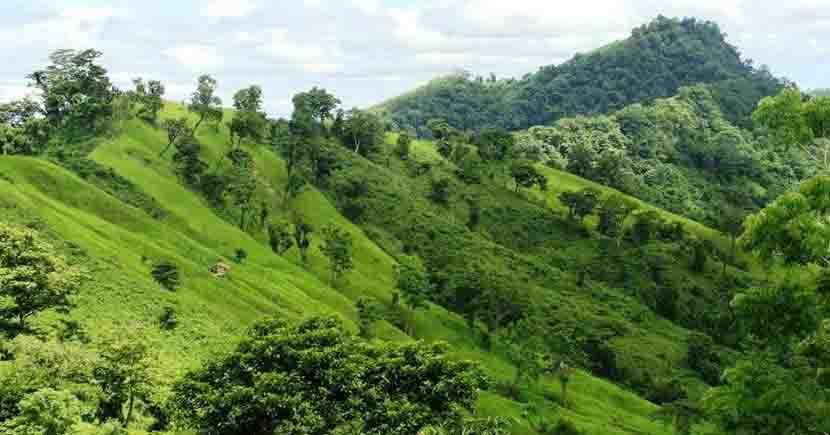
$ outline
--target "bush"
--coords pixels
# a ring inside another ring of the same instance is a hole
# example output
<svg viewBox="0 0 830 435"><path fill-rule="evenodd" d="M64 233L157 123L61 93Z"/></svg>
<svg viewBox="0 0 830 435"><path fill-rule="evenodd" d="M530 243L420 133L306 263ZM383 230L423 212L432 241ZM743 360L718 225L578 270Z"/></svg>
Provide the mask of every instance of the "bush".
<svg viewBox="0 0 830 435"><path fill-rule="evenodd" d="M560 419L559 421L550 433L552 435L582 435L582 433L573 423L568 420L564 419Z"/></svg>
<svg viewBox="0 0 830 435"><path fill-rule="evenodd" d="M243 249L239 248L235 250L234 255L234 261L239 264L240 264L244 263L248 256L247 252Z"/></svg>
<svg viewBox="0 0 830 435"><path fill-rule="evenodd" d="M154 265L151 274L154 280L167 290L174 291L180 284L180 277L178 267L172 263L167 261L163 261Z"/></svg>
<svg viewBox="0 0 830 435"><path fill-rule="evenodd" d="M164 308L163 312L160 314L158 319L160 328L163 330L172 330L176 328L178 324L176 313L173 307L168 306Z"/></svg>

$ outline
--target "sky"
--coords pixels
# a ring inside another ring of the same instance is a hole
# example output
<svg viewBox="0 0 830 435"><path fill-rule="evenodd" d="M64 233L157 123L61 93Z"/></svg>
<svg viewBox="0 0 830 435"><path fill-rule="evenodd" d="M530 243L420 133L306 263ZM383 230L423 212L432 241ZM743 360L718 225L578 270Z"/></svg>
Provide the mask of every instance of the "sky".
<svg viewBox="0 0 830 435"><path fill-rule="evenodd" d="M206 72L218 79L220 95L228 104L235 90L256 83L264 88L267 112L278 117L290 113L292 94L320 85L341 98L345 107L366 107L407 91L435 77L462 69L486 76L493 72L499 77L519 77L544 65L563 63L577 52L586 52L629 35L631 30L661 14L670 17L692 16L717 22L743 55L769 67L775 75L787 77L806 89L830 86L830 0L340 0L0 0L0 102L32 93L25 75L46 65L51 51L63 48L95 48L105 53L101 60L116 85L126 89L134 76L161 80L167 88L167 99L182 101L194 90L197 76Z"/></svg>

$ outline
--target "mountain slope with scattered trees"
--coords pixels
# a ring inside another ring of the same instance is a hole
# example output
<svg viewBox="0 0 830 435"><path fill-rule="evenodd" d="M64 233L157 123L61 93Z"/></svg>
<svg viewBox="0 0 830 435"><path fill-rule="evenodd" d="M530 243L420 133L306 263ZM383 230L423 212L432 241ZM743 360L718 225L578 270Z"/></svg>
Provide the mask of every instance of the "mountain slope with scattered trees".
<svg viewBox="0 0 830 435"><path fill-rule="evenodd" d="M742 59L736 47L728 43L717 24L690 18L681 20L660 17L652 22L634 30L629 38L585 54L580 54L560 65L545 66L521 79L503 79L476 77L465 73L439 78L412 92L390 100L378 106L401 130L414 129L420 134L427 134L426 124L431 119L440 117L459 130L477 130L489 127L499 127L513 131L550 123L564 117L605 113L618 110L630 104L675 95L681 86L707 84L730 122L744 127L749 125L749 116L758 100L781 90L783 83L763 68L755 68L751 61Z"/></svg>
<svg viewBox="0 0 830 435"><path fill-rule="evenodd" d="M826 220L830 198L830 171L830 97L807 98L793 87L761 100L752 113L753 135L764 138L760 147L729 121L710 86L689 86L647 105L631 105L609 115L564 117L552 125L515 133L497 127L465 132L438 118L425 124L433 141L405 132L388 132L388 123L373 110L344 109L336 96L318 87L294 95L291 118L272 119L262 110L266 97L256 84L237 90L228 109L217 95L220 83L208 74L197 78L187 104L166 103L163 82L137 79L129 90L113 88L96 50L61 50L50 56L51 65L30 75L38 96L0 105L0 424L0 434L231 433L414 435L683 434L818 434L830 424L827 366L830 362ZM672 172L710 171L736 184L771 176L764 164L799 175L779 180L780 197L766 191L750 217L726 212L729 203L705 189L707 208L723 205L724 233L627 195L629 174L647 181ZM797 161L763 159L759 153L773 149L781 156L796 152L812 163L812 172L798 173ZM666 166L655 174L635 172L632 156Z"/></svg>

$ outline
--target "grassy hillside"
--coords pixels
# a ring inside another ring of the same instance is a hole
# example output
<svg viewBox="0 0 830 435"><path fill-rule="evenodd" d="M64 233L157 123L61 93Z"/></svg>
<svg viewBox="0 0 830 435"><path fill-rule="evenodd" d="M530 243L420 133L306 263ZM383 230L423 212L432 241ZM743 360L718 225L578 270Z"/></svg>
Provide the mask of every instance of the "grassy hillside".
<svg viewBox="0 0 830 435"><path fill-rule="evenodd" d="M351 322L356 319L354 303L359 296L371 296L390 305L394 283L395 243L381 244L382 234L394 235L389 227L353 224L339 213L329 194L309 188L290 203L291 212L301 212L317 229L332 223L351 232L355 243L355 269L337 289L329 287L326 263L314 242L308 266L303 266L295 249L280 257L271 252L261 231L242 232L233 223L232 216L223 216L178 181L168 158L158 157L167 140L162 131L137 120L130 120L110 137L97 140L90 158L130 181L138 192L153 199L164 215L156 219L62 168L42 160L20 157L0 157L0 219L41 229L87 270L89 278L80 290L69 318L79 322L93 339L118 328L142 329L161 354L158 366L165 384L212 353L225 351L253 321L266 316L296 319L316 314L335 313ZM484 414L514 417L516 434L533 434L524 415L529 404L535 404L551 420L564 415L590 434L669 434L671 430L651 418L659 407L612 383L579 370L570 385L570 408L557 408L558 385L547 376L525 393L525 403L509 400L494 390L482 393L479 409ZM511 380L514 370L500 347L484 350L464 319L434 305L418 314L415 327L417 339L448 341L457 356L479 360L496 383ZM648 358L682 359L684 330L652 315L642 325L630 326L631 332L615 340L615 346L628 349L626 355L637 356L637 346L655 350ZM281 195L286 181L284 163L268 148L249 145L263 186L258 195L273 216L288 216L289 210L282 207ZM631 306L629 298L610 290L584 295L569 286L544 291L569 310L589 310L592 319L625 317L613 311L616 303ZM222 165L228 146L226 127L204 126L198 133L210 166ZM160 260L174 260L182 271L182 286L175 292L166 291L150 278L151 265ZM491 193L490 201L544 210L548 205L535 205L506 191L481 188L481 195ZM392 186L408 185L412 180L394 171L360 160L355 165L368 165L374 175L385 176ZM180 326L173 331L159 331L156 320L165 306L175 307ZM36 319L35 328L47 334L62 331L61 315L50 313ZM475 243L497 252L506 252L498 235L470 236ZM376 329L380 338L405 341L408 337L389 323L381 322ZM233 266L228 278L214 278L208 269L220 260ZM161 116L165 118L184 115L183 107L168 103ZM428 143L417 143L417 152L441 162ZM243 265L230 260L240 247L249 253ZM573 177L551 173L551 178L565 183L580 184ZM431 213L434 208L420 200L415 203ZM412 189L427 188L422 179L414 183ZM571 237L563 226L560 237ZM391 219L396 215L388 214L377 219Z"/></svg>

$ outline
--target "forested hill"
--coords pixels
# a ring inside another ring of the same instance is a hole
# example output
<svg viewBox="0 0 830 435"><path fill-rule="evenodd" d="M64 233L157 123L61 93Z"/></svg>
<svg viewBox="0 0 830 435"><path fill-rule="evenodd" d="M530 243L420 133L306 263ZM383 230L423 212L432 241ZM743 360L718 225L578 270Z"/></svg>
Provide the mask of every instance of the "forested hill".
<svg viewBox="0 0 830 435"><path fill-rule="evenodd" d="M743 59L737 48L728 43L719 26L713 22L694 19L671 19L660 16L649 24L634 29L630 37L585 54L578 54L563 64L546 66L520 80L474 77L468 74L458 74L439 78L412 92L390 100L378 106L402 129L413 128L423 133L427 121L434 118L446 119L451 126L461 130L500 127L515 130L548 123L567 116L604 113L620 109L630 104L675 95L681 86L704 83L710 86L727 119L738 126L748 126L750 113L761 98L776 93L784 84L763 68L755 69L750 60Z"/></svg>

